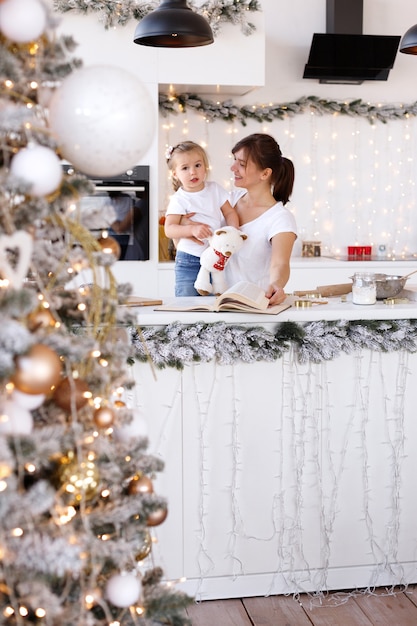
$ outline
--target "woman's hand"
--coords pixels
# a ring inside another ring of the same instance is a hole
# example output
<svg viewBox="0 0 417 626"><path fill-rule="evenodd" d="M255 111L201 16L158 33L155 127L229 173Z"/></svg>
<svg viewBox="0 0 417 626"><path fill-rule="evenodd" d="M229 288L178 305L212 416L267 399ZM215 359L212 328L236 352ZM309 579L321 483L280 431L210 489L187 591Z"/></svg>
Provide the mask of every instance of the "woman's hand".
<svg viewBox="0 0 417 626"><path fill-rule="evenodd" d="M265 293L266 296L269 300L269 305L276 305L280 304L284 301L286 296L283 288L274 283L270 284Z"/></svg>
<svg viewBox="0 0 417 626"><path fill-rule="evenodd" d="M212 235L211 229L204 223L196 222L191 219L195 214L195 211L188 214L181 216L180 223L182 225L187 225L192 227L192 234L190 238L195 242L201 245L204 245L204 239L206 239Z"/></svg>
<svg viewBox="0 0 417 626"><path fill-rule="evenodd" d="M212 231L210 227L206 224L197 222L191 222L190 227L191 238L199 243L203 243L202 239L203 240L208 238L212 235Z"/></svg>

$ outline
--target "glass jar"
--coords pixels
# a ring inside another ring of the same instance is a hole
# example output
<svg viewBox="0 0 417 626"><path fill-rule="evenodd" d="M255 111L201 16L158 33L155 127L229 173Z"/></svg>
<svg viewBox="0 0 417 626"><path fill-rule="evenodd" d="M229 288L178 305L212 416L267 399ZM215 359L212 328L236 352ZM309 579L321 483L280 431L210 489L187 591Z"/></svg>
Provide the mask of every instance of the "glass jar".
<svg viewBox="0 0 417 626"><path fill-rule="evenodd" d="M354 304L365 305L371 305L376 303L376 285L375 274L369 273L355 273L353 277L352 294L352 301Z"/></svg>

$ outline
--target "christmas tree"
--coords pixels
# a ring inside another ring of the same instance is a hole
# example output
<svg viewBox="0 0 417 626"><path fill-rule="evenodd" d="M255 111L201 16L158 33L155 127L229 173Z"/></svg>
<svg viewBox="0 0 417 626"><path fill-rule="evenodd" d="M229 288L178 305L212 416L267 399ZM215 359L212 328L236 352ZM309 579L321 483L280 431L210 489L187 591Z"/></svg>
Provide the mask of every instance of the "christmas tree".
<svg viewBox="0 0 417 626"><path fill-rule="evenodd" d="M86 626L188 624L184 609L192 599L163 581L163 572L154 562L152 550L154 528L165 521L168 503L154 491L153 479L163 468L160 460L147 453L146 424L127 403L132 380L128 370L134 355L130 335L135 322L129 308L122 306L130 294L131 286L117 284L110 269L117 258L117 243L104 232L101 238L90 234L95 215L82 216L79 208L83 198L95 190L88 176L117 174L136 163L147 137L142 135L143 120L139 119L135 136L135 119L120 119L112 113L119 108L117 81L123 81L127 97L139 94L147 108L141 85L122 73L84 67L74 55L77 43L69 36L55 36L55 18L40 0L5 0L0 3L0 317L0 623L5 625ZM62 160L71 165L63 171Z"/></svg>

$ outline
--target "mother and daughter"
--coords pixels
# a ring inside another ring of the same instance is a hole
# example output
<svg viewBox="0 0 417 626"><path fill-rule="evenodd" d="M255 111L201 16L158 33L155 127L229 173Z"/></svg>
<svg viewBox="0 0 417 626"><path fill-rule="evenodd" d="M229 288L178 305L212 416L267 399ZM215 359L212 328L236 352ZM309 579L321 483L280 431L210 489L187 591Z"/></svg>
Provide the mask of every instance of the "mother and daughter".
<svg viewBox="0 0 417 626"><path fill-rule="evenodd" d="M237 254L231 256L225 267L226 281L231 286L240 281L255 283L265 290L265 294L271 305L280 304L285 298L284 288L290 277L290 258L297 235L295 217L285 206L289 200L294 186L294 167L292 161L282 156L278 143L269 134L255 133L237 142L232 151L234 159L231 167L234 177L235 189L229 193L215 182L206 180L209 167L207 156L203 148L194 142L185 141L169 149L166 156L175 192L168 205L165 221L165 233L167 237L176 240L177 250L175 262L175 296L199 295L193 286L200 268L200 257L213 231L225 224L236 227L248 236L244 245Z"/></svg>

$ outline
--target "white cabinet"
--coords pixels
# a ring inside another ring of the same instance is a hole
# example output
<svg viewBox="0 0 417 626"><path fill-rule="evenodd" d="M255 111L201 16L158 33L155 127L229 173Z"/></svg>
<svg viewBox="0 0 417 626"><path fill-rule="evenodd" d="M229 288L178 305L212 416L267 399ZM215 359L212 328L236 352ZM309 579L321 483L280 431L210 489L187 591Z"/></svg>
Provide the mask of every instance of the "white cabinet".
<svg viewBox="0 0 417 626"><path fill-rule="evenodd" d="M169 513L167 520L153 531L159 540L154 549L169 579L187 578L181 587L201 599L234 597L412 583L417 581L417 506L414 483L417 467L414 445L417 434L415 407L417 403L417 356L403 351L380 353L364 350L321 363L299 363L291 351L275 362L240 363L222 366L212 362L186 366L183 371L169 368L156 372L156 379L147 363L134 365L137 398L149 424L150 450L164 458L167 467L154 484L157 492L168 497Z"/></svg>

